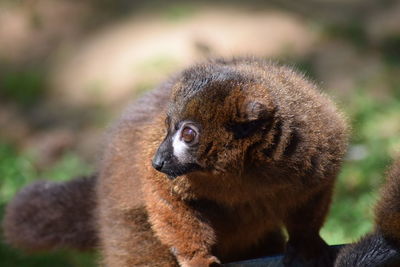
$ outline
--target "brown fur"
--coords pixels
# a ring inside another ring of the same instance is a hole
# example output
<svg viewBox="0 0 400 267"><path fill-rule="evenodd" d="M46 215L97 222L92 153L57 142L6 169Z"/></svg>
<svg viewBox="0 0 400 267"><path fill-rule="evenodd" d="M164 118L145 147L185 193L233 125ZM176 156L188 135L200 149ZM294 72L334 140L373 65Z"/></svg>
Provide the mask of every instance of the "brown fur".
<svg viewBox="0 0 400 267"><path fill-rule="evenodd" d="M375 208L375 229L373 233L369 234L356 243L346 246L341 250L336 260L335 266L340 267L383 266L400 266L400 159L397 159L387 173L386 183L383 186L380 193L380 198Z"/></svg>
<svg viewBox="0 0 400 267"><path fill-rule="evenodd" d="M345 122L332 103L316 89L314 85L290 69L266 62L251 59L226 61L220 60L198 65L188 69L167 83L142 98L131 107L113 129L100 168L100 178L97 189L101 247L104 263L108 266L136 266L136 247L146 241L137 236L135 219L131 214L144 204L149 214L149 218L156 235L176 256L181 266L206 266L258 255L282 251L284 239L280 227L285 226L289 235L286 264L318 258L314 265L324 265L322 259L327 252L327 246L318 234L330 205L333 185L347 144L347 132ZM152 168L151 161L158 147L175 123L188 119L195 121L202 126L200 141L196 154L197 162L203 169L182 175L173 180ZM241 129L255 123L257 129L248 136L242 137ZM157 251L148 250L149 257L157 257ZM167 118L167 127L163 126Z"/></svg>
<svg viewBox="0 0 400 267"><path fill-rule="evenodd" d="M95 195L94 188L97 177L94 176L90 177L82 177L66 182L59 183L47 181L38 181L22 189L7 206L3 223L4 233L6 240L14 246L25 250L34 251L62 248L73 248L84 249L93 248L98 242L98 236L96 232L94 212L95 208Z"/></svg>
<svg viewBox="0 0 400 267"><path fill-rule="evenodd" d="M375 211L375 222L378 230L389 237L398 241L400 246L400 159L393 164L387 175L387 179L386 183L383 187L380 194L381 197L376 206Z"/></svg>

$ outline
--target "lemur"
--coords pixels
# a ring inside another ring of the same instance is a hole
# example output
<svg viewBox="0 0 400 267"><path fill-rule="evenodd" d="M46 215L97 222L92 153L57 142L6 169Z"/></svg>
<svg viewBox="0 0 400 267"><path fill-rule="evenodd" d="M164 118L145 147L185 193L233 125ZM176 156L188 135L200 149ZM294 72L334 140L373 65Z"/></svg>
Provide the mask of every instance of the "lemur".
<svg viewBox="0 0 400 267"><path fill-rule="evenodd" d="M389 266L395 267L400 265L400 157L390 169L387 174L387 179L380 192L380 198L375 208L375 228L373 232L367 235L357 242L346 246L340 251L335 263L336 267L366 267Z"/></svg>
<svg viewBox="0 0 400 267"><path fill-rule="evenodd" d="M218 266L222 263L285 251L284 265L291 266L299 263L308 266L330 266L333 262L331 251L319 234L330 205L334 183L346 149L348 132L346 120L333 103L302 75L289 68L264 60L247 58L230 60L218 59L195 65L185 70L135 102L110 131L95 185L96 207L94 213L103 263L107 266L137 266L145 262L138 263L137 250L145 240L137 233L137 211L144 209L158 246L164 246L174 257L181 266ZM289 237L287 243L283 231L284 227Z"/></svg>

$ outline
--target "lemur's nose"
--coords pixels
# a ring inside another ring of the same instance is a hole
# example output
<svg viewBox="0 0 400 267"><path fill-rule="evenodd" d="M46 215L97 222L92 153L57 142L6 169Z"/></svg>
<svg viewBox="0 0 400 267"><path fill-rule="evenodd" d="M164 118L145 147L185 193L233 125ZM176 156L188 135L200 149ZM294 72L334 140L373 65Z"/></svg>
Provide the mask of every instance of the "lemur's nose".
<svg viewBox="0 0 400 267"><path fill-rule="evenodd" d="M154 168L159 171L161 170L164 165L165 161L158 153L153 159L152 162L153 169Z"/></svg>

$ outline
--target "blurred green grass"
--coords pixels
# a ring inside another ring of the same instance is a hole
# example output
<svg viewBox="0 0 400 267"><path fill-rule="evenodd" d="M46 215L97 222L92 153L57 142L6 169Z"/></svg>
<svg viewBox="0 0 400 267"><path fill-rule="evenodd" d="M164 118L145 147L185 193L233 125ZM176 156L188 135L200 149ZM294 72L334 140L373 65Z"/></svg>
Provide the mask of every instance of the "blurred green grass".
<svg viewBox="0 0 400 267"><path fill-rule="evenodd" d="M400 146L400 125L399 121L400 107L400 101L395 98L388 98L384 100L380 100L369 94L365 90L359 89L350 99L345 109L351 120L352 128L352 136L350 149L337 183L335 196L328 221L322 231L322 235L332 244L351 242L372 229L373 211L373 206L378 196L379 187L384 181L384 174Z"/></svg>
<svg viewBox="0 0 400 267"><path fill-rule="evenodd" d="M15 68L11 68L7 66L0 65L0 97L4 100L15 102L19 104L22 107L30 106L36 103L44 94L46 90L46 71L39 66L34 66L22 69Z"/></svg>

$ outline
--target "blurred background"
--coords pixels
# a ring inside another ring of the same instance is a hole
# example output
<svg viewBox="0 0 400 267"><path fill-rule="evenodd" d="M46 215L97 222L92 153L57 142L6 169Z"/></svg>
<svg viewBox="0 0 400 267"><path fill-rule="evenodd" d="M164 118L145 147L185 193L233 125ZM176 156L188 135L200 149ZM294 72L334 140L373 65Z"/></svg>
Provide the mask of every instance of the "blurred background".
<svg viewBox="0 0 400 267"><path fill-rule="evenodd" d="M331 244L351 242L372 229L371 208L375 202L378 188L382 182L385 168L400 151L400 1L382 0L308 0L237 1L86 0L0 0L0 219L6 204L19 188L37 179L67 180L76 175L92 173L101 152L101 142L105 129L127 104L145 91L151 89L176 71L195 62L214 56L252 55L279 60L304 72L328 94L332 96L349 117L353 130L350 148L336 188L334 203L322 235ZM0 266L96 266L96 253L81 253L66 251L35 255L27 255L9 247L0 239Z"/></svg>

